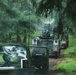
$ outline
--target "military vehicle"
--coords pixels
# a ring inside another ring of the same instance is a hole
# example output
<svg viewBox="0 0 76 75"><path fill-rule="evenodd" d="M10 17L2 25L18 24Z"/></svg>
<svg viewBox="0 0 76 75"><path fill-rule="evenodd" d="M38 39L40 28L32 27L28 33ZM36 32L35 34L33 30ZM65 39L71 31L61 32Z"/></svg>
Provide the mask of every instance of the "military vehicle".
<svg viewBox="0 0 76 75"><path fill-rule="evenodd" d="M68 33L65 32L63 35L61 43L61 48L66 49L69 45L69 37Z"/></svg>
<svg viewBox="0 0 76 75"><path fill-rule="evenodd" d="M21 68L20 64L21 66L20 62L21 63L22 58L23 59L27 60L27 48L23 46L19 45L3 45L1 46L0 47L0 52L1 50L0 54L2 54L2 60L5 61L1 64L4 64L0 66L4 67L2 66L10 66L14 65L15 68Z"/></svg>
<svg viewBox="0 0 76 75"><path fill-rule="evenodd" d="M58 58L60 55L60 47L59 40L58 39L54 39L48 38L39 37L40 39L36 42L38 43L34 45L41 46L46 46L48 48L49 52L49 56L53 56L52 55Z"/></svg>
<svg viewBox="0 0 76 75"><path fill-rule="evenodd" d="M46 46L49 50L49 56L53 55L54 56L57 58L60 56L60 51L61 47L60 42L60 38L58 37L58 33L56 32L54 32L54 28L53 28L49 26L47 26L49 27L45 26L43 32L42 30L42 35L34 38L32 45L33 43L33 45L42 46Z"/></svg>
<svg viewBox="0 0 76 75"><path fill-rule="evenodd" d="M11 74L12 72L12 75L21 75L21 72L27 75L31 75L31 73L34 73L34 67L33 69L30 65L31 63L30 59L31 61L30 56L30 52L28 47L23 44L1 44L0 47L0 74L5 75L6 75L5 72L9 73L9 75ZM10 72L11 70L11 73Z"/></svg>
<svg viewBox="0 0 76 75"><path fill-rule="evenodd" d="M44 46L30 46L29 49L30 47L31 57L31 63L32 61L31 65L36 68L35 69L35 70L39 70L42 71L47 72L49 68L49 57L48 48Z"/></svg>

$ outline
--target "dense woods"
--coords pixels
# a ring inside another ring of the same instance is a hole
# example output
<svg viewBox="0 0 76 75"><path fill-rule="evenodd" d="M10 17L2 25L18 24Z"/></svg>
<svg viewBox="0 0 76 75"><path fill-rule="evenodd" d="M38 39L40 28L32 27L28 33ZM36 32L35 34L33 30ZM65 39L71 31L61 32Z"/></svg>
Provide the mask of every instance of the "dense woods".
<svg viewBox="0 0 76 75"><path fill-rule="evenodd" d="M56 69L61 71L61 70L65 71L64 70L68 73L71 72L75 72L76 75L76 72L76 42L76 20L75 22L76 18L76 0L0 0L0 44L5 43L24 43L26 45L30 43L30 39L34 39L34 37L38 36L36 35L41 35L41 33L38 29L40 28L42 31L44 24L45 26L45 22L48 21L49 21L49 23L53 21L56 23L50 24L53 26L54 25L58 26L57 27L55 32L58 32L59 36L60 34L62 38L63 36L63 34L66 33L68 34L69 47L65 50L63 48L64 52L62 57L61 55L62 59L61 58L60 63L57 63L57 65ZM60 41L62 40L61 38ZM46 21L44 20L46 19ZM47 23L46 25L48 25ZM59 38L58 39L59 41Z"/></svg>
<svg viewBox="0 0 76 75"><path fill-rule="evenodd" d="M0 39L0 41L3 42L26 42L27 36L29 37L29 31L30 33L34 33L34 32L41 21L40 20L41 17L44 16L46 18L51 15L51 17L57 20L58 30L59 34L62 34L67 28L68 32L69 32L74 35L75 35L76 27L75 29L76 25L75 27L76 21L75 23L76 16L75 18L76 12L76 1L74 0L50 0L52 1L48 0L37 0L39 1L35 0L0 0L0 36L1 34ZM54 18L54 14L56 14L56 15ZM58 17L57 19L56 17L57 17Z"/></svg>
<svg viewBox="0 0 76 75"><path fill-rule="evenodd" d="M36 12L37 14L44 15L46 18L50 15L53 17L56 12L56 17L55 15L54 19L55 17L58 22L57 26L58 24L58 28L59 32L62 32L59 34L63 34L62 33L66 27L70 33L74 35L75 35L75 33L76 29L75 31L76 27L75 29L76 25L75 27L76 21L75 23L76 16L75 18L76 12L76 0L42 0L36 1L38 0L32 0L32 2L34 6L35 8L36 6L37 11Z"/></svg>
<svg viewBox="0 0 76 75"><path fill-rule="evenodd" d="M28 0L0 0L0 42L26 42L27 38L28 35L29 37L29 32L32 33L35 31L37 24L40 20L40 19L35 13L35 9L33 9L32 3Z"/></svg>

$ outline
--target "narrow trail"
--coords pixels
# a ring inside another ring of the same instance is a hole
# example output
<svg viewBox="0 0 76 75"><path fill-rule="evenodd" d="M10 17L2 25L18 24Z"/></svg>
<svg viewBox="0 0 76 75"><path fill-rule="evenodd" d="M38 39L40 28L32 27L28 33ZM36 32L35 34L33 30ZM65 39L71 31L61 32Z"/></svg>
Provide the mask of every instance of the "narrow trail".
<svg viewBox="0 0 76 75"><path fill-rule="evenodd" d="M49 58L49 70L56 70L56 66L63 60L64 60L63 54L64 50L61 50L61 53L59 58Z"/></svg>
<svg viewBox="0 0 76 75"><path fill-rule="evenodd" d="M65 59L63 56L63 54L64 50L61 50L61 53L59 58L50 57L49 60L49 73L47 74L35 74L38 75L55 75L56 73L56 67L61 61Z"/></svg>

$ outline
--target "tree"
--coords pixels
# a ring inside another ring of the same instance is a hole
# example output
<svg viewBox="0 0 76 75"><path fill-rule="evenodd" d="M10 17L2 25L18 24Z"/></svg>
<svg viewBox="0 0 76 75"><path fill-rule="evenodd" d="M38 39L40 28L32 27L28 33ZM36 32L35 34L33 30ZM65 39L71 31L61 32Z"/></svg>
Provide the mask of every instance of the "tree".
<svg viewBox="0 0 76 75"><path fill-rule="evenodd" d="M60 21L58 24L58 31L61 28L61 29L65 29L63 28L63 25L65 25L66 22L69 21L68 25L66 24L67 26L66 27L68 26L69 29L71 25L70 24L72 22L73 24L72 25L76 24L75 21L76 20L76 17L75 16L76 16L76 0L39 0L39 2L37 0L32 0L32 3L33 3L34 7L36 7L37 10L37 14L41 14L44 15L45 17L49 16L50 14L53 14L53 11L56 11L59 16L59 20L58 21ZM59 25L60 22L62 22L62 24L61 25ZM73 28L71 29L73 31ZM62 19L60 20L60 19ZM66 19L67 18L67 19ZM69 25L69 26L68 25ZM75 27L76 27L76 26Z"/></svg>
<svg viewBox="0 0 76 75"><path fill-rule="evenodd" d="M1 10L0 8L0 14L5 13L2 15L1 16L2 19L0 19L1 32L6 36L5 34L7 34L10 38L11 36L10 40L11 42L11 38L14 38L14 36L17 36L16 41L18 42L22 42L20 41L21 37L22 36L23 36L25 40L25 37L27 37L27 34L25 33L29 33L28 30L31 32L34 32L35 28L35 22L36 24L38 19L39 21L39 17L35 14L34 13L34 9L32 9L32 3L31 5L30 1L26 0L20 0L22 1L18 0L0 0L0 6ZM6 28L2 27L4 26L8 27ZM26 7L28 4L28 8Z"/></svg>

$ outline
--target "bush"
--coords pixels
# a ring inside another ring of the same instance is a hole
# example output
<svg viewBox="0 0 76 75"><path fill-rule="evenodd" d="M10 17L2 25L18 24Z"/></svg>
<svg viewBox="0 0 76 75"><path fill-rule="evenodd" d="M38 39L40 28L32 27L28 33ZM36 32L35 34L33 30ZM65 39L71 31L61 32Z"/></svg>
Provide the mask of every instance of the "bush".
<svg viewBox="0 0 76 75"><path fill-rule="evenodd" d="M60 70L65 70L67 72L76 72L76 60L72 58L65 58L67 59L61 62L61 63L57 65L57 69Z"/></svg>

